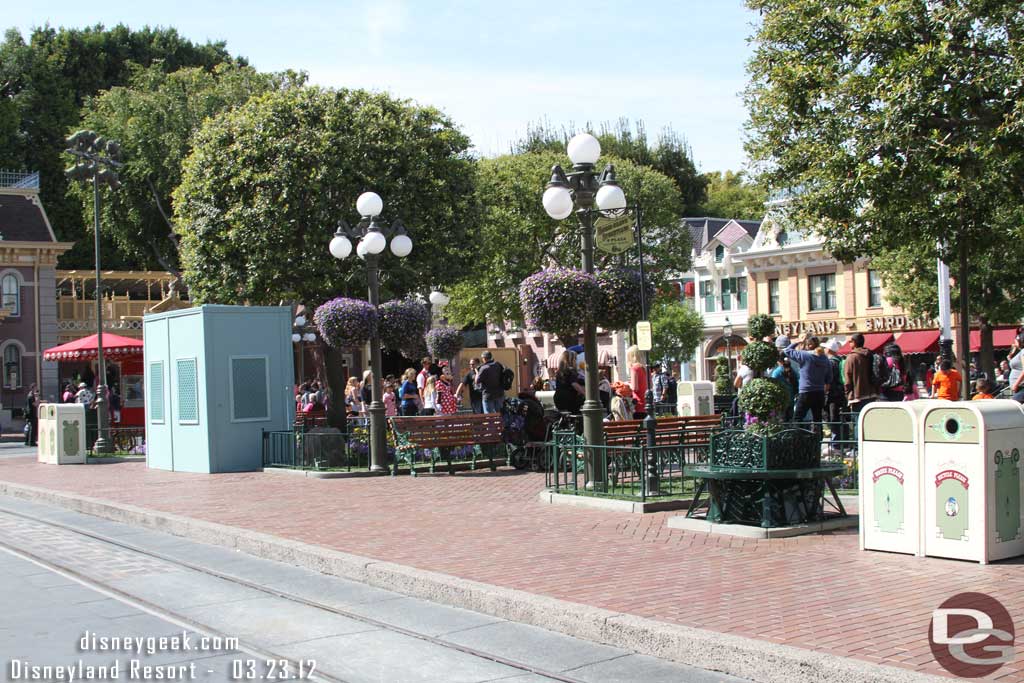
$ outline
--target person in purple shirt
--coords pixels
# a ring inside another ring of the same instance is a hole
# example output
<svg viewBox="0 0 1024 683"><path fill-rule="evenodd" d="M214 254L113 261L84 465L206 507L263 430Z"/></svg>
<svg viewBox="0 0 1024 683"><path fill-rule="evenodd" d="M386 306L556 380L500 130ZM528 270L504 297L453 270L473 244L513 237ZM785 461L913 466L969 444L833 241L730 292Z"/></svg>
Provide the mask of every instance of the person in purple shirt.
<svg viewBox="0 0 1024 683"><path fill-rule="evenodd" d="M799 380L798 393L794 413L796 420L804 420L808 411L812 414L812 422L820 423L831 378L831 365L817 337L804 335L802 342L793 342L783 352L798 368Z"/></svg>

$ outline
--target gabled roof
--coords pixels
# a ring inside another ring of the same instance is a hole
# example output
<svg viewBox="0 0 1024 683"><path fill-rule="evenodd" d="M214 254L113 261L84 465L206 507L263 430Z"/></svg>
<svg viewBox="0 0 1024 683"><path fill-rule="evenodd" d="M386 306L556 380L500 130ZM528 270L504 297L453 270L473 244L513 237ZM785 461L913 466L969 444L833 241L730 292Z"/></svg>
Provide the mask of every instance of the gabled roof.
<svg viewBox="0 0 1024 683"><path fill-rule="evenodd" d="M57 242L36 192L32 191L4 188L0 188L0 240L5 241L43 242L52 243Z"/></svg>
<svg viewBox="0 0 1024 683"><path fill-rule="evenodd" d="M682 220L689 228L694 248L698 252L702 251L711 240L720 235L724 238L728 237L728 244L732 244L742 236L734 233L733 227L739 226L753 239L757 234L762 221L740 220L711 217L687 217Z"/></svg>

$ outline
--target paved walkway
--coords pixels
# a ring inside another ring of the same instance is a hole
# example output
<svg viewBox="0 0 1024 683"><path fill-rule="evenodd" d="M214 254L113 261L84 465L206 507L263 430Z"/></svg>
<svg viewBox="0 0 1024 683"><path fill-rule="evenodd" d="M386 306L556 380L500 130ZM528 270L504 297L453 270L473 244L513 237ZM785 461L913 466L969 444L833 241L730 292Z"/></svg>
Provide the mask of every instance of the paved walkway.
<svg viewBox="0 0 1024 683"><path fill-rule="evenodd" d="M1024 614L1024 570L1017 561L990 565L858 551L856 531L768 541L745 540L667 529L667 513L636 515L544 505L536 501L544 476L504 470L449 476L319 480L260 473L208 476L147 470L142 462L105 466L42 466L27 458L0 459L0 480L66 491L259 531L379 559L640 616L941 675L945 673L933 659L926 639L931 611L951 595L968 590L984 592L1000 600L1015 617ZM1018 637L1018 659L992 675L996 681L1024 681L1024 650Z"/></svg>

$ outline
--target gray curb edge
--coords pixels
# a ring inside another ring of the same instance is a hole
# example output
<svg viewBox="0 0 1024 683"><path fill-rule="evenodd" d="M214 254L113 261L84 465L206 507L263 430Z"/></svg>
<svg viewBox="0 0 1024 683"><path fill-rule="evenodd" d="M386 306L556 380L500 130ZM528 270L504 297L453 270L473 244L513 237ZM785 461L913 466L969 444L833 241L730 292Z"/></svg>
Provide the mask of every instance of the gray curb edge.
<svg viewBox="0 0 1024 683"><path fill-rule="evenodd" d="M525 623L555 632L764 683L792 683L796 681L820 681L853 683L946 681L950 679L764 641L668 623L463 579L449 575L372 559L257 532L69 493L0 481L0 494L36 502L42 502L121 523L149 528L196 541L235 549L260 558L282 562L399 593L516 622Z"/></svg>

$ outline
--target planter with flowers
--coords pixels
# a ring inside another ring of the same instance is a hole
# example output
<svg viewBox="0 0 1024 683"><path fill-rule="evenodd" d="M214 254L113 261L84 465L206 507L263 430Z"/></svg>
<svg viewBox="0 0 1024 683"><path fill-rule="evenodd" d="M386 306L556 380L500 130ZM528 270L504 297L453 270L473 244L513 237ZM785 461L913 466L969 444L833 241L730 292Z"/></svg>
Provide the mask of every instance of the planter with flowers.
<svg viewBox="0 0 1024 683"><path fill-rule="evenodd" d="M595 320L601 295L600 286L595 276L578 270L561 267L554 267L543 270L528 277L520 285L520 302L526 325L552 334L570 334L581 329L586 321Z"/></svg>
<svg viewBox="0 0 1024 683"><path fill-rule="evenodd" d="M617 330L630 329L642 318L642 298L649 307L655 294L654 286L648 281L645 286L638 270L622 267L611 267L596 272L595 278L600 289L595 321L597 325L607 330Z"/></svg>
<svg viewBox="0 0 1024 683"><path fill-rule="evenodd" d="M427 306L423 303L414 299L403 299L382 303L379 308L380 320L380 338L382 347L393 351L397 351L410 358L419 359L423 354L423 335L430 323L430 315Z"/></svg>
<svg viewBox="0 0 1024 683"><path fill-rule="evenodd" d="M463 333L454 327L442 326L433 328L426 333L425 340L427 351L433 358L451 360L462 350L464 344Z"/></svg>
<svg viewBox="0 0 1024 683"><path fill-rule="evenodd" d="M378 314L372 305L363 300L341 297L323 303L316 309L313 320L321 336L327 344L336 349L359 347L367 343L378 329Z"/></svg>

